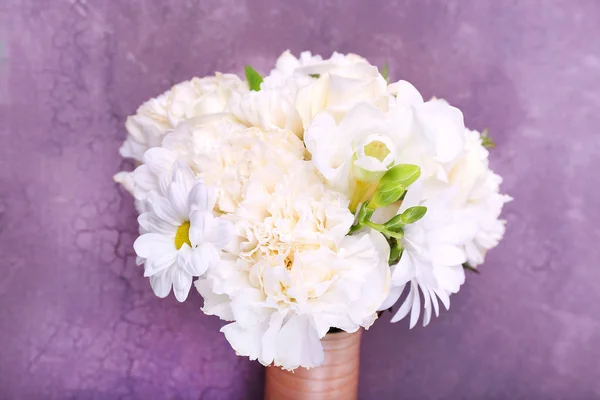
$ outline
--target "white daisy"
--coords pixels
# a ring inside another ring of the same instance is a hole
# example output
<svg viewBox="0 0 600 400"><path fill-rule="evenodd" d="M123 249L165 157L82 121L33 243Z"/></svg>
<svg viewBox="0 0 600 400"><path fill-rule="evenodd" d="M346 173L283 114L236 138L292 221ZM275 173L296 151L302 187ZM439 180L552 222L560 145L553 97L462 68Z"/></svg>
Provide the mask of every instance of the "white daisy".
<svg viewBox="0 0 600 400"><path fill-rule="evenodd" d="M216 199L215 192L196 179L187 165L177 163L173 173L172 180L165 189L164 195L155 190L149 193L149 211L139 216L138 221L144 232L134 243L134 248L137 254L143 261L145 268L144 276L149 277L153 292L162 299L168 295L172 286L176 299L181 302L186 299L194 277L201 276L210 267L217 265L220 260L220 252L229 242L233 235L233 229L230 223L222 218L215 217L212 212Z"/></svg>

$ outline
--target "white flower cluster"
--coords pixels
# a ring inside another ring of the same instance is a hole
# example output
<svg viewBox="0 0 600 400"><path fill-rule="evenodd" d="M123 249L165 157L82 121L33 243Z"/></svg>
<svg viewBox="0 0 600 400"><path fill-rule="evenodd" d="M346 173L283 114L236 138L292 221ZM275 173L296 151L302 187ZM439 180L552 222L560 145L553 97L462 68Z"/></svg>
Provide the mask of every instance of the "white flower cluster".
<svg viewBox="0 0 600 400"><path fill-rule="evenodd" d="M287 369L318 366L324 361L320 339L333 328L351 332L370 327L383 309L394 308L393 322L409 316L411 328L421 317L425 326L442 306L449 308L449 296L458 291L465 278L463 264L475 268L504 235L504 222L498 219L504 203L511 199L498 193L501 178L490 170L482 135L464 127L462 112L440 99L425 100L411 84L402 80L389 85L378 69L360 56L334 53L328 60L305 52L298 59L287 51L278 58L275 68L264 78L247 66L247 82L229 73L190 80L143 104L125 125L129 134L120 151L123 156L135 159L140 165L132 172L119 172L114 178L134 195L139 212L140 236L133 246L156 295L163 298L173 291L178 301L185 301L193 282L204 299L204 312L230 322L221 329L237 354Z"/></svg>

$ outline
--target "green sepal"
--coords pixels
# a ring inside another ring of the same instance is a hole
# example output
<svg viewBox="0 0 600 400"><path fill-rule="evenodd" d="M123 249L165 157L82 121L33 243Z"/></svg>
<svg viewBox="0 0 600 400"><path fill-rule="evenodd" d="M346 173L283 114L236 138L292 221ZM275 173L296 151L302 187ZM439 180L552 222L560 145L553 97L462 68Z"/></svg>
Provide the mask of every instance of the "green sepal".
<svg viewBox="0 0 600 400"><path fill-rule="evenodd" d="M402 219L402 215L396 215L384 224L384 227L388 230L392 231L396 231L403 228L405 224Z"/></svg>

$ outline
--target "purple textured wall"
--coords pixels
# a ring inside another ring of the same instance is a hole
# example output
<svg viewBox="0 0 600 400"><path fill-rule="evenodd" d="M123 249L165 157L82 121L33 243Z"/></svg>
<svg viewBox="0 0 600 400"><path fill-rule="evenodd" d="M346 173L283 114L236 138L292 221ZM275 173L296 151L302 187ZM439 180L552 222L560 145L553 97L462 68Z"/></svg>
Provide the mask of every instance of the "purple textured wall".
<svg viewBox="0 0 600 400"><path fill-rule="evenodd" d="M452 308L427 328L408 329L406 320L392 326L386 317L364 335L360 392L363 399L447 399L470 398L517 399L600 399L600 276L599 185L600 151L600 4L596 1L321 1L91 1L2 0L0 7L0 279L0 399L258 399L262 393L263 368L235 355L218 330L221 322L200 312L201 298L193 294L186 304L155 298L134 261L132 245L137 227L131 198L113 184L111 176L126 164L116 152L124 136L124 120L141 102L181 80L218 71L240 71L246 62L265 72L282 50L309 50L327 55L333 50L360 53L379 65L388 60L393 78L409 79L427 96L444 97L464 110L468 126L479 129L487 127L499 146L492 152L492 165L505 179L504 190L517 199L504 210L509 223L505 240L490 255L481 275L471 275L460 293L452 297Z"/></svg>

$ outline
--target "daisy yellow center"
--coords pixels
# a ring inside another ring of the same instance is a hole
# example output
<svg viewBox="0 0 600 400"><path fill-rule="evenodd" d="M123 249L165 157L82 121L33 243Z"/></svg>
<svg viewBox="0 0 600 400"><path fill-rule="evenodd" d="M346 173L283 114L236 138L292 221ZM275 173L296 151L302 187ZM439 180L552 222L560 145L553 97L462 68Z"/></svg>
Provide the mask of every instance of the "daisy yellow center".
<svg viewBox="0 0 600 400"><path fill-rule="evenodd" d="M364 152L366 156L370 156L376 158L381 161L382 161L388 156L390 152L387 146L382 142L376 140L371 142L366 146L364 148Z"/></svg>
<svg viewBox="0 0 600 400"><path fill-rule="evenodd" d="M189 237L190 222L186 221L181 225L178 228L176 232L175 239L175 246L178 251L181 247L182 247L184 243L187 243L191 248L191 243Z"/></svg>

